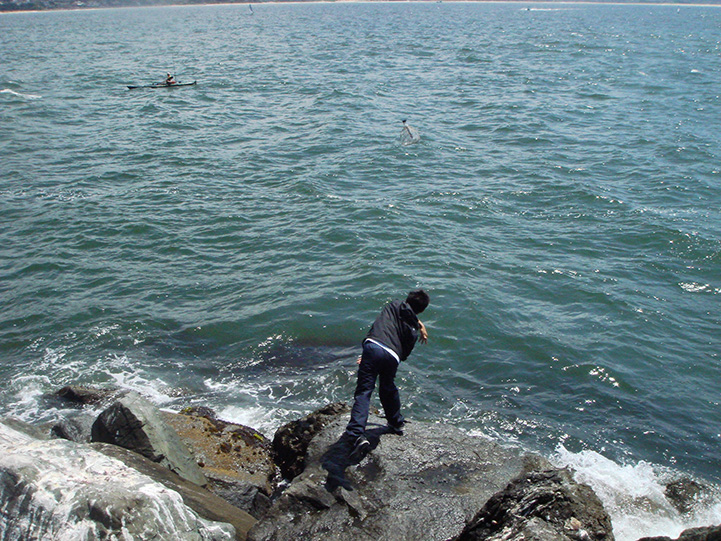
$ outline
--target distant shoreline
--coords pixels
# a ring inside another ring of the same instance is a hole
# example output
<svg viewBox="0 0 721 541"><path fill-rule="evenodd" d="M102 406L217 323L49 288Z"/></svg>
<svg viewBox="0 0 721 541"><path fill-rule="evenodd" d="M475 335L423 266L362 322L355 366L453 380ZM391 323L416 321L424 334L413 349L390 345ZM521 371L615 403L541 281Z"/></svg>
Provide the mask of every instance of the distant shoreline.
<svg viewBox="0 0 721 541"><path fill-rule="evenodd" d="M21 7L7 9L8 3L0 3L0 14L15 13L35 13L51 11L88 11L110 9L146 8L169 7L193 7L231 5L248 5L311 4L321 3L326 4L340 3L344 4L353 3L416 3L423 4L427 3L498 4L523 4L562 5L566 6L571 5L657 6L682 7L721 7L721 0L706 3L692 2L694 3L651 1L647 2L635 0L631 1L617 1L607 2L596 0L448 0L298 0L247 1L239 0L231 2L210 2L206 1L200 2L136 5L80 6L70 6L39 8L35 7L26 9Z"/></svg>

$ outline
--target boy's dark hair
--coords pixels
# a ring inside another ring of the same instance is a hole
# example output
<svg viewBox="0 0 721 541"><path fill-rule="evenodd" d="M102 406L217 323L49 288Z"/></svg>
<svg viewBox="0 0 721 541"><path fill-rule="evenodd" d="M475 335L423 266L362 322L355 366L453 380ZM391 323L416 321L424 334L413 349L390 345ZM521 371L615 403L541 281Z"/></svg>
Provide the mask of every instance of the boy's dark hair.
<svg viewBox="0 0 721 541"><path fill-rule="evenodd" d="M407 297L405 302L410 305L415 314L419 314L423 312L429 304L430 300L429 295L422 289L410 291Z"/></svg>

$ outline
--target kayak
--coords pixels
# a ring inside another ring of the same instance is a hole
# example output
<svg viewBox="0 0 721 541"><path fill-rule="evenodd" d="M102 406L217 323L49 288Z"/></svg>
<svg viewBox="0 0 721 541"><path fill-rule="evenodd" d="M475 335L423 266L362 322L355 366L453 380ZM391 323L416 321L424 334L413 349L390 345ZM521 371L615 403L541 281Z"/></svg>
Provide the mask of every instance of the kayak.
<svg viewBox="0 0 721 541"><path fill-rule="evenodd" d="M171 84L163 83L156 83L148 85L144 85L134 86L128 85L128 89L147 88L163 88L178 87L191 86L196 85L197 81L194 81L190 83L175 83Z"/></svg>

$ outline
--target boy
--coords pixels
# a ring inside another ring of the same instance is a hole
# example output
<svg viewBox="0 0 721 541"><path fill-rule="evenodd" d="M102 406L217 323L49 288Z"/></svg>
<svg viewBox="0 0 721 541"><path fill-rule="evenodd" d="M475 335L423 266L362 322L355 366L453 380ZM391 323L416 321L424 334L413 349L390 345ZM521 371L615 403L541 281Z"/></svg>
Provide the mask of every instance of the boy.
<svg viewBox="0 0 721 541"><path fill-rule="evenodd" d="M421 289L410 291L405 301L396 300L386 304L374 322L363 342L362 356L359 360L358 378L350 421L346 428L345 437L354 442L353 456L360 456L369 450L370 444L364 434L369 413L370 399L377 377L379 380L379 396L388 424L390 431L400 435L405 421L400 411L400 402L399 393L394 380L399 363L409 356L417 340L426 343L428 338L426 328L417 316L425 310L429 303L429 295Z"/></svg>

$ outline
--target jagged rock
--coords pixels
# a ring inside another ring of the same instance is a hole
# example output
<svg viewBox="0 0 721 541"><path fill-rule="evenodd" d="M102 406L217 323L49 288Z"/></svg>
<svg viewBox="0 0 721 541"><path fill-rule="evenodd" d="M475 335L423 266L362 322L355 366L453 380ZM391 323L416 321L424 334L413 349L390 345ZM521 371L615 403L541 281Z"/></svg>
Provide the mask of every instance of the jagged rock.
<svg viewBox="0 0 721 541"><path fill-rule="evenodd" d="M575 482L570 471L566 469L541 471L530 471L512 481L504 490L493 496L467 525L455 541L577 541L583 540L596 541L613 541L612 524L599 499L589 486Z"/></svg>
<svg viewBox="0 0 721 541"><path fill-rule="evenodd" d="M261 434L254 429L220 420L212 409L204 406L191 406L183 409L180 414L160 412L161 417L178 435L180 439L188 448L207 479L207 488L233 505L248 512L255 517L261 517L270 506L270 497L276 489L279 479L278 468L274 465L271 443ZM82 443L91 442L91 428L97 417L94 407L100 404L109 404L108 400L125 395L127 391L73 385L65 387L53 393L54 397L83 408L77 412L71 412L51 428L51 436Z"/></svg>
<svg viewBox="0 0 721 541"><path fill-rule="evenodd" d="M173 429L163 422L159 412L152 404L135 393L131 392L121 398L101 413L93 424L91 437L92 441L110 443L136 452L166 467L183 478L204 487L208 483L201 470Z"/></svg>
<svg viewBox="0 0 721 541"><path fill-rule="evenodd" d="M40 440L0 422L0 538L5 539L51 539L61 541L81 539L166 539L195 541L244 539L246 529L253 523L251 517L238 532L230 523L209 521L188 507L179 493L128 467L117 459L108 457L89 447L61 439ZM205 491L206 499L215 497Z"/></svg>
<svg viewBox="0 0 721 541"><path fill-rule="evenodd" d="M275 461L279 468L283 477L290 480L302 472L305 466L305 458L307 447L314 436L339 416L350 412L349 406L344 403L332 403L298 420L290 422L279 429L274 436L273 447L275 455Z"/></svg>
<svg viewBox="0 0 721 541"><path fill-rule="evenodd" d="M90 414L84 413L61 419L51 427L50 433L54 437L73 441L77 443L89 443L91 439L91 434L92 426L96 418Z"/></svg>
<svg viewBox="0 0 721 541"><path fill-rule="evenodd" d="M451 426L442 424L414 423L406 425L403 437L388 433L384 420L371 414L367 432L373 450L359 462L350 462L349 453L352 444L341 437L348 419L346 415L324 413L323 427L311 438L304 455L305 469L295 477L264 518L249 533L249 540L260 541L296 539L334 541L391 539L395 541L444 540L459 534L466 523L490 497L526 469L548 465L541 457L525 456L487 440L473 437ZM288 464L293 462L292 452L288 451Z"/></svg>
<svg viewBox="0 0 721 541"><path fill-rule="evenodd" d="M683 478L670 483L666 486L665 495L669 501L680 513L685 514L690 512L697 501L706 492L707 488L699 483L689 478Z"/></svg>
<svg viewBox="0 0 721 541"><path fill-rule="evenodd" d="M208 489L232 504L258 518L262 516L270 506L270 497L276 488L279 476L277 468L273 461L271 444L263 435L251 428L223 421L217 418L212 410L204 408L186 408L179 414L163 412L163 418L178 434L180 438L190 449L208 481Z"/></svg>
<svg viewBox="0 0 721 541"><path fill-rule="evenodd" d="M62 388L55 392L55 396L69 403L82 406L91 405L107 405L120 396L127 392L118 389L85 387L77 385L69 385Z"/></svg>
<svg viewBox="0 0 721 541"><path fill-rule="evenodd" d="M645 537L638 540L639 541L721 541L721 525L717 526L705 527L699 528L695 528L684 530L678 538L672 539L669 537Z"/></svg>
<svg viewBox="0 0 721 541"><path fill-rule="evenodd" d="M67 385L47 396L58 403L61 408L77 408L77 412L71 412L51 426L50 433L53 437L65 439L81 443L90 443L92 426L97 416L97 409L108 406L114 401L128 392L115 388L100 388L77 385Z"/></svg>

